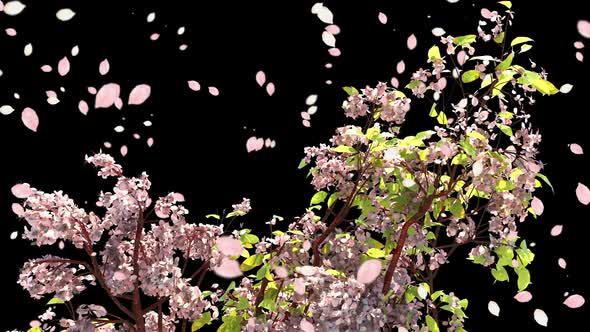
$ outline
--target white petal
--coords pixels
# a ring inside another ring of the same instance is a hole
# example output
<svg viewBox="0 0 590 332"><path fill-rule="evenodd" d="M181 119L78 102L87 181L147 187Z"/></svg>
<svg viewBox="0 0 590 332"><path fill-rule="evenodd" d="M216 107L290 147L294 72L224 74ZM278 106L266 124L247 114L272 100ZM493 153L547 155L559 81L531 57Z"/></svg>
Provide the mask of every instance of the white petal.
<svg viewBox="0 0 590 332"><path fill-rule="evenodd" d="M534 319L539 325L544 326L546 327L548 322L548 317L544 311L540 309L536 309L534 312Z"/></svg>
<svg viewBox="0 0 590 332"><path fill-rule="evenodd" d="M14 16L19 14L23 11L26 6L19 1L9 1L11 2L7 2L4 6L4 13L5 13L10 16Z"/></svg>
<svg viewBox="0 0 590 332"><path fill-rule="evenodd" d="M499 316L500 310L499 306L498 305L495 301L489 301L488 305L488 309L491 314L495 316Z"/></svg>
<svg viewBox="0 0 590 332"><path fill-rule="evenodd" d="M63 8L65 9L60 9L56 14L56 16L59 20L64 21L68 21L72 19L76 14L75 12L68 8Z"/></svg>

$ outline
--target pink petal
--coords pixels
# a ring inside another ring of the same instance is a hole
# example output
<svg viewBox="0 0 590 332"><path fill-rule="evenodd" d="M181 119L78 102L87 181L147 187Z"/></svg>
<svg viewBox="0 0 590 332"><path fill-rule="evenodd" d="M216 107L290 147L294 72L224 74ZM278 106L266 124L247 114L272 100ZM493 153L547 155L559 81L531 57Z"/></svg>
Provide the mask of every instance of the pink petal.
<svg viewBox="0 0 590 332"><path fill-rule="evenodd" d="M577 49L583 49L585 46L583 42L581 41L578 41L574 42L574 47Z"/></svg>
<svg viewBox="0 0 590 332"><path fill-rule="evenodd" d="M305 120L310 120L310 116L308 112L301 112L301 117Z"/></svg>
<svg viewBox="0 0 590 332"><path fill-rule="evenodd" d="M253 136L249 138L246 143L247 152L249 153L256 150L257 138L254 136Z"/></svg>
<svg viewBox="0 0 590 332"><path fill-rule="evenodd" d="M88 87L87 90L90 94L95 95L97 92L96 88L92 87Z"/></svg>
<svg viewBox="0 0 590 332"><path fill-rule="evenodd" d="M219 90L215 87L211 86L207 88L209 89L208 90L210 94L214 96L218 96L219 94Z"/></svg>
<svg viewBox="0 0 590 332"><path fill-rule="evenodd" d="M237 256L241 255L244 249L240 241L234 238L227 236L219 237L216 241L217 247L222 254L228 256Z"/></svg>
<svg viewBox="0 0 590 332"><path fill-rule="evenodd" d="M310 127L310 125L311 125L309 120L303 120L302 123L304 127Z"/></svg>
<svg viewBox="0 0 590 332"><path fill-rule="evenodd" d="M123 145L122 147L121 145L120 152L123 157L127 155L128 151L128 149L126 145Z"/></svg>
<svg viewBox="0 0 590 332"><path fill-rule="evenodd" d="M58 66L58 73L62 76L64 76L69 72L70 68L70 64L68 59L67 56L66 56L59 61Z"/></svg>
<svg viewBox="0 0 590 332"><path fill-rule="evenodd" d="M589 22L585 20L579 20L577 23L577 27L579 34L586 38L590 38L590 22Z"/></svg>
<svg viewBox="0 0 590 332"><path fill-rule="evenodd" d="M531 206L533 210L536 215L542 215L542 214L544 210L544 206L542 201L536 197L533 197L532 201L531 202Z"/></svg>
<svg viewBox="0 0 590 332"><path fill-rule="evenodd" d="M378 17L378 18L380 22L380 23L385 24L387 23L388 19L386 15L387 14L385 14L381 12L379 12Z"/></svg>
<svg viewBox="0 0 590 332"><path fill-rule="evenodd" d="M262 87L266 81L266 76L264 72L262 71L258 71L255 76L256 81L258 85Z"/></svg>
<svg viewBox="0 0 590 332"><path fill-rule="evenodd" d="M303 332L315 332L315 329L313 324L308 321L304 318L303 318L300 323L300 327Z"/></svg>
<svg viewBox="0 0 590 332"><path fill-rule="evenodd" d="M214 267L213 270L220 277L228 279L232 279L238 277L242 275L242 271L240 270L240 266L238 262L234 260L224 257L221 262L221 263L218 267Z"/></svg>
<svg viewBox="0 0 590 332"><path fill-rule="evenodd" d="M391 82L391 85L396 88L400 87L399 86L399 82L397 78L393 77L390 82Z"/></svg>
<svg viewBox="0 0 590 332"><path fill-rule="evenodd" d="M271 139L269 138L268 137L265 141L265 147L270 147L271 143Z"/></svg>
<svg viewBox="0 0 590 332"><path fill-rule="evenodd" d="M306 288L305 284L301 278L298 278L294 279L293 285L295 293L301 295L305 294L305 288Z"/></svg>
<svg viewBox="0 0 590 332"><path fill-rule="evenodd" d="M400 74L404 72L405 70L405 64L403 60L402 60L397 64L396 69L397 73Z"/></svg>
<svg viewBox="0 0 590 332"><path fill-rule="evenodd" d="M188 45L186 44L182 44L179 46L179 50L183 51L187 49L188 47Z"/></svg>
<svg viewBox="0 0 590 332"><path fill-rule="evenodd" d="M15 29L11 28L6 28L8 29L5 29L6 34L11 37L16 36L17 33Z"/></svg>
<svg viewBox="0 0 590 332"><path fill-rule="evenodd" d="M379 276L381 272L382 266L380 261L375 259L371 259L364 262L358 269L356 278L358 282L366 284L370 284Z"/></svg>
<svg viewBox="0 0 590 332"><path fill-rule="evenodd" d="M36 132L39 124L39 119L36 112L32 109L27 107L23 111L21 115L21 119L24 125L29 129L35 132Z"/></svg>
<svg viewBox="0 0 590 332"><path fill-rule="evenodd" d="M275 267L274 272L277 278L281 278L282 279L288 277L288 270L284 267L280 266L276 266L278 267Z"/></svg>
<svg viewBox="0 0 590 332"><path fill-rule="evenodd" d="M22 205L17 203L13 203L11 207L14 214L15 213L17 216L22 217L25 213L24 209Z"/></svg>
<svg viewBox="0 0 590 332"><path fill-rule="evenodd" d="M264 146L264 139L262 138L258 138L256 141L255 145L256 151L257 151L261 150Z"/></svg>
<svg viewBox="0 0 590 332"><path fill-rule="evenodd" d="M110 83L103 85L100 89L96 94L95 104L95 108L107 108L112 106L119 97L120 91L120 86L115 83Z"/></svg>
<svg viewBox="0 0 590 332"><path fill-rule="evenodd" d="M438 82L437 82L439 89L443 90L443 88L444 90L447 84L447 81L445 77L441 77L443 78L440 78Z"/></svg>
<svg viewBox="0 0 590 332"><path fill-rule="evenodd" d="M145 102L149 97L151 93L151 88L149 85L145 84L140 84L135 87L131 92L129 96L128 103L130 105L139 105Z"/></svg>
<svg viewBox="0 0 590 332"><path fill-rule="evenodd" d="M480 12L482 16L483 17L487 19L493 18L492 17L492 12L491 12L486 8L482 8Z"/></svg>
<svg viewBox="0 0 590 332"><path fill-rule="evenodd" d="M585 303L585 299L581 295L575 294L570 296L562 303L569 307L574 309L577 308L581 307Z"/></svg>
<svg viewBox="0 0 590 332"><path fill-rule="evenodd" d="M590 202L590 191L588 187L581 183L578 183L578 185L576 189L576 195L581 204L588 205Z"/></svg>
<svg viewBox="0 0 590 332"><path fill-rule="evenodd" d="M153 145L154 141L152 137L151 137L147 139L147 143L148 147L151 147Z"/></svg>
<svg viewBox="0 0 590 332"><path fill-rule="evenodd" d="M576 52L575 56L576 58L579 62L583 62L584 58L584 55L580 52Z"/></svg>
<svg viewBox="0 0 590 332"><path fill-rule="evenodd" d="M57 96L56 92L52 90L47 90L46 92L46 96L49 98L56 98Z"/></svg>
<svg viewBox="0 0 590 332"><path fill-rule="evenodd" d="M101 75L105 75L109 72L110 66L109 61L106 59L104 59L99 65L99 72Z"/></svg>
<svg viewBox="0 0 590 332"><path fill-rule="evenodd" d="M103 143L106 148L111 148L112 146L113 145L109 142L105 142Z"/></svg>
<svg viewBox="0 0 590 332"><path fill-rule="evenodd" d="M199 83L198 82L194 80L191 80L187 82L190 89L194 91L199 91L200 89L201 88Z"/></svg>
<svg viewBox="0 0 590 332"><path fill-rule="evenodd" d="M457 58L458 64L462 66L466 61L466 52L462 50L459 53L458 51Z"/></svg>
<svg viewBox="0 0 590 332"><path fill-rule="evenodd" d="M524 291L517 293L514 297L514 299L521 303L525 303L530 301L532 298L532 294L528 291Z"/></svg>
<svg viewBox="0 0 590 332"><path fill-rule="evenodd" d="M330 48L328 51L331 56L337 57L341 55L341 51L337 48Z"/></svg>
<svg viewBox="0 0 590 332"><path fill-rule="evenodd" d="M50 72L52 71L52 67L49 65L43 65L41 68L42 71L48 73L46 72Z"/></svg>
<svg viewBox="0 0 590 332"><path fill-rule="evenodd" d="M583 154L583 150L581 146L575 143L571 143L573 144L569 144L569 147L572 153L579 155Z"/></svg>
<svg viewBox="0 0 590 332"><path fill-rule="evenodd" d="M567 265L567 263L564 258L559 258L558 261L558 265L563 269L565 269Z"/></svg>
<svg viewBox="0 0 590 332"><path fill-rule="evenodd" d="M334 66L330 63L326 63L325 66L325 68L329 69L333 67Z"/></svg>
<svg viewBox="0 0 590 332"><path fill-rule="evenodd" d="M340 33L340 29L338 25L336 25L332 24L325 27L325 30L331 34L334 35L336 35Z"/></svg>
<svg viewBox="0 0 590 332"><path fill-rule="evenodd" d="M269 96L271 96L273 95L275 91L275 87L273 83L271 82L266 85L266 91Z"/></svg>
<svg viewBox="0 0 590 332"><path fill-rule="evenodd" d="M118 97L114 104L117 109L121 110L123 105L123 102L121 98L119 97Z"/></svg>
<svg viewBox="0 0 590 332"><path fill-rule="evenodd" d="M138 133L134 133L133 136L135 139L140 139L140 135Z"/></svg>
<svg viewBox="0 0 590 332"><path fill-rule="evenodd" d="M153 41L157 41L155 40L159 39L160 35L159 33L152 33L154 34L150 35L150 39Z"/></svg>
<svg viewBox="0 0 590 332"><path fill-rule="evenodd" d="M417 39L415 35L413 34L412 34L408 37L407 42L407 46L409 50L414 50L417 45Z"/></svg>
<svg viewBox="0 0 590 332"><path fill-rule="evenodd" d="M563 225L556 225L551 229L550 234L553 236L557 236L561 234L563 229Z"/></svg>
<svg viewBox="0 0 590 332"><path fill-rule="evenodd" d="M29 184L25 183L20 183L22 184L18 184L14 185L11 189L11 192L15 197L20 198L26 198L32 194L33 192Z"/></svg>
<svg viewBox="0 0 590 332"><path fill-rule="evenodd" d="M88 105L84 100L80 100L79 105L78 103L78 108L81 113L85 115L87 115L89 109Z"/></svg>

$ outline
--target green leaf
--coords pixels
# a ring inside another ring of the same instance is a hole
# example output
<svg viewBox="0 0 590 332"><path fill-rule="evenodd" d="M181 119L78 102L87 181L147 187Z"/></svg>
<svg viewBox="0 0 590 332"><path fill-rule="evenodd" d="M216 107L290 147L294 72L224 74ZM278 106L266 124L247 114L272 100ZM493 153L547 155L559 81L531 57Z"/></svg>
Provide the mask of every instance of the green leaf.
<svg viewBox="0 0 590 332"><path fill-rule="evenodd" d="M525 290L530 283L530 273L527 269L523 267L519 267L514 269L518 276L517 284L519 292Z"/></svg>
<svg viewBox="0 0 590 332"><path fill-rule="evenodd" d="M499 44L503 43L505 37L505 33L504 31L502 32L495 37L493 38L494 42L497 42L495 43Z"/></svg>
<svg viewBox="0 0 590 332"><path fill-rule="evenodd" d="M234 315L231 315L227 316L223 316L222 318L223 324L218 328L217 332L240 332L241 330L241 325L242 317L240 316Z"/></svg>
<svg viewBox="0 0 590 332"><path fill-rule="evenodd" d="M340 195L339 192L335 192L331 194L328 199L327 206L330 207L335 203L339 196Z"/></svg>
<svg viewBox="0 0 590 332"><path fill-rule="evenodd" d="M433 104L430 110L429 115L431 117L436 117L438 114L437 110L436 112L436 107L437 103L433 103Z"/></svg>
<svg viewBox="0 0 590 332"><path fill-rule="evenodd" d="M240 266L240 270L245 272L250 270L262 264L264 255L260 253L251 256L246 259Z"/></svg>
<svg viewBox="0 0 590 332"><path fill-rule="evenodd" d="M314 205L322 203L326 198L328 194L328 193L324 191L320 191L315 194L312 197L310 205Z"/></svg>
<svg viewBox="0 0 590 332"><path fill-rule="evenodd" d="M479 79L480 75L480 72L477 70L471 70L464 72L461 76L463 82L465 83L469 83Z"/></svg>
<svg viewBox="0 0 590 332"><path fill-rule="evenodd" d="M333 149L335 152L346 153L354 153L358 152L352 147L343 145L340 145Z"/></svg>
<svg viewBox="0 0 590 332"><path fill-rule="evenodd" d="M211 314L208 310L207 312L203 313L199 319L194 321L193 322L191 326L191 331L193 332L198 330L202 328L203 326L212 324L211 323Z"/></svg>
<svg viewBox="0 0 590 332"><path fill-rule="evenodd" d="M495 125L506 135L510 137L512 137L513 136L513 132L511 127L510 126L498 123Z"/></svg>
<svg viewBox="0 0 590 332"><path fill-rule="evenodd" d="M544 95L552 95L558 93L559 91L552 83L546 80L542 79L532 79L530 82L536 89Z"/></svg>
<svg viewBox="0 0 590 332"><path fill-rule="evenodd" d="M429 315L427 315L426 318L426 323L428 327L429 332L440 332L438 325L434 319L434 318Z"/></svg>
<svg viewBox="0 0 590 332"><path fill-rule="evenodd" d="M531 41L535 41L534 40L528 37L517 37L513 39L511 43L511 47L514 47L516 45L527 42Z"/></svg>
<svg viewBox="0 0 590 332"><path fill-rule="evenodd" d="M549 180L544 174L538 173L537 172L536 177L542 178L541 179L548 185L549 185L553 192L554 192L553 186L552 185Z"/></svg>
<svg viewBox="0 0 590 332"><path fill-rule="evenodd" d="M512 63L514 57L514 53L510 53L501 63L496 66L496 70L499 71L503 71L509 68Z"/></svg>
<svg viewBox="0 0 590 332"><path fill-rule="evenodd" d="M507 8L510 9L512 8L512 4L511 1L499 1L498 3L503 5Z"/></svg>
<svg viewBox="0 0 590 332"><path fill-rule="evenodd" d="M437 122L442 125L446 125L448 124L448 120L445 113L442 110L437 117Z"/></svg>
<svg viewBox="0 0 590 332"><path fill-rule="evenodd" d="M269 271L269 265L267 264L265 265L264 265L257 271L256 276L256 280L260 280L264 278Z"/></svg>
<svg viewBox="0 0 590 332"><path fill-rule="evenodd" d="M511 181L502 179L501 181L500 179L496 185L495 189L500 192L506 192L511 190L515 188L517 186Z"/></svg>
<svg viewBox="0 0 590 332"><path fill-rule="evenodd" d="M376 259L385 257L385 253L383 250L375 248L370 248L366 253L369 257L374 258Z"/></svg>
<svg viewBox="0 0 590 332"><path fill-rule="evenodd" d="M528 50L532 49L532 45L526 44L522 45L522 46L519 52L519 53L523 53L528 51Z"/></svg>
<svg viewBox="0 0 590 332"><path fill-rule="evenodd" d="M498 267L494 269L491 269L491 272L496 281L508 281L509 279L508 273L504 267L502 266L496 266Z"/></svg>
<svg viewBox="0 0 590 332"><path fill-rule="evenodd" d="M42 332L42 331L41 327L33 327L29 329L28 328L27 332Z"/></svg>
<svg viewBox="0 0 590 332"><path fill-rule="evenodd" d="M417 87L424 82L420 80L413 80L404 87L408 89L413 89Z"/></svg>
<svg viewBox="0 0 590 332"><path fill-rule="evenodd" d="M213 218L219 220L220 218L221 217L217 214L209 214L204 217L209 218Z"/></svg>
<svg viewBox="0 0 590 332"><path fill-rule="evenodd" d="M476 36L475 34L472 34L468 35L456 37L453 40L454 44L459 45L457 46L462 46L473 43L476 41Z"/></svg>
<svg viewBox="0 0 590 332"><path fill-rule="evenodd" d="M343 90L350 96L354 95L359 93L359 91L355 88L351 86L346 86L342 88L344 89Z"/></svg>
<svg viewBox="0 0 590 332"><path fill-rule="evenodd" d="M434 60L441 59L441 55L438 46L433 46L429 49L428 54L428 58L432 63Z"/></svg>
<svg viewBox="0 0 590 332"><path fill-rule="evenodd" d="M438 290L438 291L432 293L431 296L431 298L434 302L442 293L443 295L443 291L442 290Z"/></svg>
<svg viewBox="0 0 590 332"><path fill-rule="evenodd" d="M467 136L479 139L480 140L483 142L487 142L487 140L485 136L478 132L474 131L467 133Z"/></svg>
<svg viewBox="0 0 590 332"><path fill-rule="evenodd" d="M299 164L298 167L298 169L300 169L304 168L307 164L305 161L305 159L302 159Z"/></svg>
<svg viewBox="0 0 590 332"><path fill-rule="evenodd" d="M450 207L450 212L456 217L461 219L465 217L465 211L463 206L459 200L456 200Z"/></svg>
<svg viewBox="0 0 590 332"><path fill-rule="evenodd" d="M64 304L65 302L65 301L59 298L55 297L53 298L47 302L47 305L60 304Z"/></svg>

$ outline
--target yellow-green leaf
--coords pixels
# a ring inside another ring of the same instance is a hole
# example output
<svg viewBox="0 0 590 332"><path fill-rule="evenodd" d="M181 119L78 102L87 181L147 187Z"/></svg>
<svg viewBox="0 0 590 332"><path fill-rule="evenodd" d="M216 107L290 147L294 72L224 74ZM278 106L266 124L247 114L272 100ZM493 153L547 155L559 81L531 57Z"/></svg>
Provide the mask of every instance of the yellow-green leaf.
<svg viewBox="0 0 590 332"><path fill-rule="evenodd" d="M448 120L445 113L442 110L437 117L437 121L438 123L443 125L447 125L448 121Z"/></svg>
<svg viewBox="0 0 590 332"><path fill-rule="evenodd" d="M356 151L353 147L342 145L335 147L334 150L335 152L346 153L355 153Z"/></svg>
<svg viewBox="0 0 590 332"><path fill-rule="evenodd" d="M546 80L542 79L531 79L531 84L540 92L544 95L552 95L558 93L559 91L552 83Z"/></svg>
<svg viewBox="0 0 590 332"><path fill-rule="evenodd" d="M508 136L512 137L513 136L513 132L511 127L507 125L497 123L496 125L502 132Z"/></svg>
<svg viewBox="0 0 590 332"><path fill-rule="evenodd" d="M441 59L441 55L438 46L433 46L429 49L428 54L428 59L431 61L438 60L436 59Z"/></svg>
<svg viewBox="0 0 590 332"><path fill-rule="evenodd" d="M473 43L476 41L476 36L475 34L472 34L468 35L456 37L453 40L454 44L461 46Z"/></svg>
<svg viewBox="0 0 590 332"><path fill-rule="evenodd" d="M499 71L503 71L509 68L512 63L514 57L514 53L510 53L501 63L497 65L496 70Z"/></svg>
<svg viewBox="0 0 590 332"><path fill-rule="evenodd" d="M344 89L343 90L350 96L354 95L359 93L357 89L351 86L346 86L342 88Z"/></svg>
<svg viewBox="0 0 590 332"><path fill-rule="evenodd" d="M512 5L511 1L500 1L497 3L504 5L506 8L511 9Z"/></svg>
<svg viewBox="0 0 590 332"><path fill-rule="evenodd" d="M519 44L524 43L531 41L535 41L534 40L528 37L517 37L513 39L511 43L511 47L515 47L514 46Z"/></svg>
<svg viewBox="0 0 590 332"><path fill-rule="evenodd" d="M324 191L320 191L315 194L312 197L310 205L315 205L323 202L326 198L328 194Z"/></svg>
<svg viewBox="0 0 590 332"><path fill-rule="evenodd" d="M463 82L465 83L469 83L479 79L480 75L480 72L477 70L471 70L464 72L461 77Z"/></svg>
<svg viewBox="0 0 590 332"><path fill-rule="evenodd" d="M211 314L208 310L207 312L203 313L200 318L194 321L193 322L191 326L191 331L193 332L198 330L202 328L203 326L212 324L211 323Z"/></svg>
<svg viewBox="0 0 590 332"><path fill-rule="evenodd" d="M250 270L262 264L264 255L259 253L251 256L246 259L240 266L240 270L245 272Z"/></svg>

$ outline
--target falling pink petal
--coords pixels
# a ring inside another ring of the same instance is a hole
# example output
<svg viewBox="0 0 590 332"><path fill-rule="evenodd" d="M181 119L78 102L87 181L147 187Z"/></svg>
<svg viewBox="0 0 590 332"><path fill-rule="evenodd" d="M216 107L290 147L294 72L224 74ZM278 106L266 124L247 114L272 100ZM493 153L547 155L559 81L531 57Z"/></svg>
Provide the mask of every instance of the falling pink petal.
<svg viewBox="0 0 590 332"><path fill-rule="evenodd" d="M310 120L310 116L308 112L301 112L301 117L305 120Z"/></svg>
<svg viewBox="0 0 590 332"><path fill-rule="evenodd" d="M58 72L61 76L65 76L70 70L70 65L69 61L67 57L65 57L61 59L58 64Z"/></svg>
<svg viewBox="0 0 590 332"><path fill-rule="evenodd" d="M330 48L328 51L331 56L337 57L341 55L341 51L337 48Z"/></svg>
<svg viewBox="0 0 590 332"><path fill-rule="evenodd" d="M51 90L47 90L46 92L46 96L49 98L56 98L57 96L58 95L54 92L56 91Z"/></svg>
<svg viewBox="0 0 590 332"><path fill-rule="evenodd" d="M261 150L264 146L264 139L262 138L258 138L256 141L256 146L255 144L256 151L257 151Z"/></svg>
<svg viewBox="0 0 590 332"><path fill-rule="evenodd" d="M101 75L105 75L109 72L110 66L108 59L104 59L99 65L99 72Z"/></svg>
<svg viewBox="0 0 590 332"><path fill-rule="evenodd" d="M303 318L300 323L300 329L304 332L315 332L315 328L313 324L308 321L304 318Z"/></svg>
<svg viewBox="0 0 590 332"><path fill-rule="evenodd" d="M447 85L447 81L445 77L443 77L438 80L437 84L439 88L439 89L443 90L446 86Z"/></svg>
<svg viewBox="0 0 590 332"><path fill-rule="evenodd" d="M459 53L458 51L457 58L458 64L462 66L466 61L466 52L462 50Z"/></svg>
<svg viewBox="0 0 590 332"><path fill-rule="evenodd" d="M224 236L217 238L216 243L217 247L222 254L228 256L240 256L244 249L240 241L236 239L229 236Z"/></svg>
<svg viewBox="0 0 590 332"><path fill-rule="evenodd" d="M95 95L97 92L96 88L92 87L88 87L87 90L90 94Z"/></svg>
<svg viewBox="0 0 590 332"><path fill-rule="evenodd" d="M11 206L12 211L18 216L20 217L24 215L25 213L24 209L22 205L17 203L13 203Z"/></svg>
<svg viewBox="0 0 590 332"><path fill-rule="evenodd" d="M122 147L121 145L120 152L123 157L127 155L128 151L128 149L126 145L123 145Z"/></svg>
<svg viewBox="0 0 590 332"><path fill-rule="evenodd" d="M532 298L532 294L528 291L524 291L517 293L514 297L514 299L521 303L525 303L530 301Z"/></svg>
<svg viewBox="0 0 590 332"><path fill-rule="evenodd" d="M107 148L111 148L112 146L113 145L109 142L104 142L103 145Z"/></svg>
<svg viewBox="0 0 590 332"><path fill-rule="evenodd" d="M570 296L562 303L572 309L578 308L584 305L585 301L584 297L580 296L582 295L575 294Z"/></svg>
<svg viewBox="0 0 590 332"><path fill-rule="evenodd" d="M249 138L246 143L247 152L249 153L256 150L257 142L257 138L254 136L253 136Z"/></svg>
<svg viewBox="0 0 590 332"><path fill-rule="evenodd" d="M84 100L80 100L79 105L78 103L78 108L81 113L85 115L87 115L89 109L88 105Z"/></svg>
<svg viewBox="0 0 590 332"><path fill-rule="evenodd" d="M200 85L197 81L193 80L190 80L187 82L190 89L194 91L199 91L201 89Z"/></svg>
<svg viewBox="0 0 590 332"><path fill-rule="evenodd" d="M567 265L567 263L564 258L559 258L558 261L558 265L563 269L565 269Z"/></svg>
<svg viewBox="0 0 590 332"><path fill-rule="evenodd" d="M188 48L188 45L186 44L182 44L179 46L179 50L184 51Z"/></svg>
<svg viewBox="0 0 590 332"><path fill-rule="evenodd" d="M417 44L417 39L415 35L413 34L411 34L407 39L407 48L410 50L412 50L416 48Z"/></svg>
<svg viewBox="0 0 590 332"><path fill-rule="evenodd" d="M268 137L265 141L264 146L266 147L270 147L271 143L270 137L269 139Z"/></svg>
<svg viewBox="0 0 590 332"><path fill-rule="evenodd" d="M558 236L562 233L563 227L563 225L555 225L551 230L550 232L551 236Z"/></svg>
<svg viewBox="0 0 590 332"><path fill-rule="evenodd" d="M275 90L275 85L271 82L266 85L266 91L269 96L272 96L274 94Z"/></svg>
<svg viewBox="0 0 590 332"><path fill-rule="evenodd" d="M578 41L574 42L574 47L577 49L583 49L585 46L583 42L581 41Z"/></svg>
<svg viewBox="0 0 590 332"><path fill-rule="evenodd" d="M134 133L133 136L135 139L140 139L140 135L138 133Z"/></svg>
<svg viewBox="0 0 590 332"><path fill-rule="evenodd" d="M492 12L491 12L486 8L482 8L480 12L482 16L483 17L487 19L491 19L493 16Z"/></svg>
<svg viewBox="0 0 590 332"><path fill-rule="evenodd" d="M387 14L385 14L381 12L379 12L378 17L380 23L385 24L387 23L388 19L386 15Z"/></svg>
<svg viewBox="0 0 590 332"><path fill-rule="evenodd" d="M325 30L331 34L334 35L336 35L340 33L340 29L338 25L336 25L332 24L325 27Z"/></svg>
<svg viewBox="0 0 590 332"><path fill-rule="evenodd" d="M152 139L151 137L147 139L147 143L148 147L151 147L152 146L154 142L153 137Z"/></svg>
<svg viewBox="0 0 590 332"><path fill-rule="evenodd" d="M356 278L358 282L366 284L370 284L379 276L381 272L382 266L380 261L375 259L370 259L361 264L357 272Z"/></svg>
<svg viewBox="0 0 590 332"><path fill-rule="evenodd" d="M311 125L309 120L303 120L302 123L304 127L310 127Z"/></svg>
<svg viewBox="0 0 590 332"><path fill-rule="evenodd" d="M134 87L129 96L128 103L130 105L139 105L145 102L149 97L151 93L151 88L149 85L145 84L141 84Z"/></svg>
<svg viewBox="0 0 590 332"><path fill-rule="evenodd" d="M95 108L107 108L112 106L119 97L120 91L120 86L115 83L110 83L103 85L100 89L96 94L95 103Z"/></svg>
<svg viewBox="0 0 590 332"><path fill-rule="evenodd" d="M5 29L6 34L11 37L16 36L17 33L15 29L11 28L6 28L8 29Z"/></svg>
<svg viewBox="0 0 590 332"><path fill-rule="evenodd" d="M576 52L576 55L575 53L576 58L579 62L583 62L584 58L584 55L580 52Z"/></svg>
<svg viewBox="0 0 590 332"><path fill-rule="evenodd" d="M213 268L213 271L219 276L223 278L230 279L236 278L242 275L242 271L240 269L239 263L226 257L224 257L221 262L219 266Z"/></svg>
<svg viewBox="0 0 590 332"><path fill-rule="evenodd" d="M20 183L22 184L18 184L14 185L11 189L11 192L15 197L20 198L26 198L32 194L33 192L29 184L25 183Z"/></svg>
<svg viewBox="0 0 590 332"><path fill-rule="evenodd" d="M301 278L296 278L293 283L294 290L297 294L301 295L305 294L305 288L306 288L305 284Z"/></svg>
<svg viewBox="0 0 590 332"><path fill-rule="evenodd" d="M158 38L159 40L160 34L158 33L154 33L150 35L150 39L153 41L156 41Z"/></svg>
<svg viewBox="0 0 590 332"><path fill-rule="evenodd" d="M288 271L285 267L281 266L278 266L274 268L274 272L277 277L282 279L288 277Z"/></svg>
<svg viewBox="0 0 590 332"><path fill-rule="evenodd" d="M579 20L577 23L577 29L580 34L581 35L586 38L590 38L590 22L589 22L585 20Z"/></svg>
<svg viewBox="0 0 590 332"><path fill-rule="evenodd" d="M24 125L29 129L35 132L36 132L39 124L39 119L36 112L32 109L28 107L23 110L23 111L21 115L21 119Z"/></svg>
<svg viewBox="0 0 590 332"><path fill-rule="evenodd" d="M215 87L211 86L207 88L209 89L208 90L210 94L214 96L218 96L219 94L219 90Z"/></svg>
<svg viewBox="0 0 590 332"><path fill-rule="evenodd" d="M544 208L543 202L538 198L534 196L531 202L531 206L533 210L536 215L542 215Z"/></svg>
<svg viewBox="0 0 590 332"><path fill-rule="evenodd" d="M330 63L326 63L325 66L325 68L329 69L333 67L334 66Z"/></svg>
<svg viewBox="0 0 590 332"><path fill-rule="evenodd" d="M396 88L400 87L399 86L399 82L397 78L393 77L390 82L391 82L391 85Z"/></svg>
<svg viewBox="0 0 590 332"><path fill-rule="evenodd" d="M262 71L258 71L255 76L256 81L258 85L262 87L266 81L266 76L264 72Z"/></svg>
<svg viewBox="0 0 590 332"><path fill-rule="evenodd" d="M404 72L405 70L405 64L403 60L402 60L397 64L396 69L397 73L400 74Z"/></svg>
<svg viewBox="0 0 590 332"><path fill-rule="evenodd" d="M52 67L49 65L43 65L41 68L42 71L48 73L46 72L50 72L52 71Z"/></svg>
<svg viewBox="0 0 590 332"><path fill-rule="evenodd" d="M121 98L120 97L118 98L117 99L114 104L117 109L121 110L123 106L123 102Z"/></svg>
<svg viewBox="0 0 590 332"><path fill-rule="evenodd" d="M572 153L579 155L583 154L583 150L581 146L579 144L573 143L568 145Z"/></svg>
<svg viewBox="0 0 590 332"><path fill-rule="evenodd" d="M581 204L588 205L590 202L590 191L588 187L581 183L578 183L578 185L576 189L576 195Z"/></svg>

